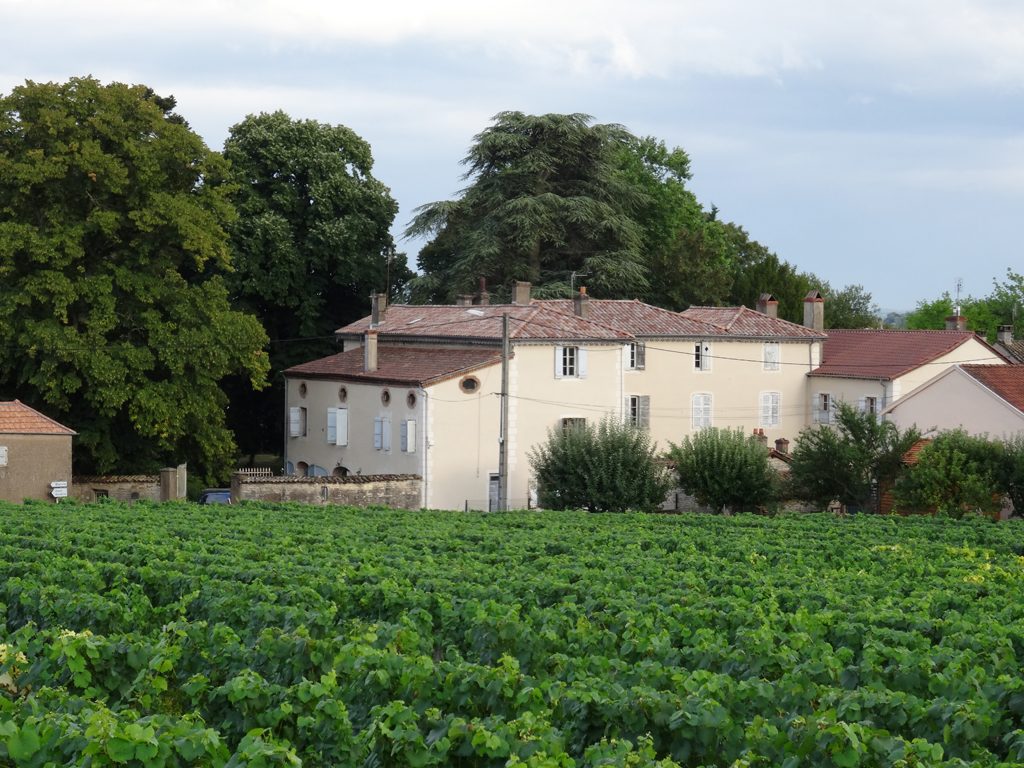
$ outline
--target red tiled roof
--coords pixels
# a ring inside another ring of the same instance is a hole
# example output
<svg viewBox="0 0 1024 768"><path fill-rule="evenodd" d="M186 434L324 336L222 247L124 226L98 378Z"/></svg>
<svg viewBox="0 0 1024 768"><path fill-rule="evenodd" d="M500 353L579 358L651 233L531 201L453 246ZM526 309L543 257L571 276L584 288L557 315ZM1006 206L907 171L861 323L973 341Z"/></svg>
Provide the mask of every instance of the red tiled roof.
<svg viewBox="0 0 1024 768"><path fill-rule="evenodd" d="M364 349L358 348L291 367L284 372L289 377L338 379L414 385L425 385L500 362L500 353L492 348L474 349L464 349L388 346L381 344L378 348L378 366L375 372L364 372Z"/></svg>
<svg viewBox="0 0 1024 768"><path fill-rule="evenodd" d="M984 365L968 364L961 366L962 370L971 376L1019 410L1024 412L1024 365Z"/></svg>
<svg viewBox="0 0 1024 768"><path fill-rule="evenodd" d="M918 463L920 454L923 449L932 442L932 438L921 438L916 442L906 451L902 457L902 461L905 465L910 466Z"/></svg>
<svg viewBox="0 0 1024 768"><path fill-rule="evenodd" d="M816 376L834 376L852 378L892 379L935 360L977 337L973 332L953 330L902 330L880 329L848 330L829 330L824 346L822 364L809 375ZM998 356L993 350L987 359L998 360Z"/></svg>
<svg viewBox="0 0 1024 768"><path fill-rule="evenodd" d="M501 339L502 315L508 313L510 320L510 337L514 340L556 340L575 339L598 340L629 340L630 334L614 329L594 320L588 320L538 304L525 305L488 305L476 306L424 305L392 305L387 308L385 318L376 328L381 336L429 338L497 342ZM352 338L360 336L369 328L371 317L367 316L335 331L338 335Z"/></svg>
<svg viewBox="0 0 1024 768"><path fill-rule="evenodd" d="M746 338L753 337L809 338L825 338L826 334L782 319L774 318L743 306L737 307L692 307L683 312L682 316L715 326L720 329L719 334Z"/></svg>
<svg viewBox="0 0 1024 768"><path fill-rule="evenodd" d="M76 435L76 432L17 400L11 401L0 401L0 433L18 434Z"/></svg>
<svg viewBox="0 0 1024 768"><path fill-rule="evenodd" d="M635 300L618 300L588 299L589 319L610 327L641 337L660 336L674 336L701 337L719 335L720 331L707 323ZM572 315L574 311L573 299L554 299L550 300L533 300L532 305L550 308L562 313Z"/></svg>

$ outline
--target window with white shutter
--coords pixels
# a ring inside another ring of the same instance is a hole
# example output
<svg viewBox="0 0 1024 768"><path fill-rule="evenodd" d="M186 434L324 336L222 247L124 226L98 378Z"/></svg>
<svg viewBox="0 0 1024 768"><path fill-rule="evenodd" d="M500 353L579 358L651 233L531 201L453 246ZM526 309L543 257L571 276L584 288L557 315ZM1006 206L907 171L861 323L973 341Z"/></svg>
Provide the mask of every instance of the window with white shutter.
<svg viewBox="0 0 1024 768"><path fill-rule="evenodd" d="M768 342L763 345L763 370L768 371L776 371L780 370L780 344L776 342Z"/></svg>
<svg viewBox="0 0 1024 768"><path fill-rule="evenodd" d="M409 453L415 452L416 448L416 420L402 420L400 424L400 448L402 452Z"/></svg>
<svg viewBox="0 0 1024 768"><path fill-rule="evenodd" d="M711 371L711 346L709 342L705 341L694 343L694 369L700 371Z"/></svg>
<svg viewBox="0 0 1024 768"><path fill-rule="evenodd" d="M759 426L764 427L776 427L780 425L781 405L781 393L777 392L762 392L760 395L760 415Z"/></svg>
<svg viewBox="0 0 1024 768"><path fill-rule="evenodd" d="M830 393L817 393L814 414L814 422L828 424L832 422L832 415L834 408L834 401Z"/></svg>
<svg viewBox="0 0 1024 768"><path fill-rule="evenodd" d="M645 342L632 342L626 346L627 365L626 366L628 370L641 370L645 369Z"/></svg>
<svg viewBox="0 0 1024 768"><path fill-rule="evenodd" d="M650 396L632 395L626 398L626 414L628 423L640 428L649 429L650 425Z"/></svg>
<svg viewBox="0 0 1024 768"><path fill-rule="evenodd" d="M348 408L329 408L327 411L327 431L326 440L328 444L339 446L347 446L348 442Z"/></svg>
<svg viewBox="0 0 1024 768"><path fill-rule="evenodd" d="M693 429L700 429L712 426L712 393L694 393L691 397L691 425Z"/></svg>
<svg viewBox="0 0 1024 768"><path fill-rule="evenodd" d="M555 346L554 374L556 379L561 378L585 378L587 374L587 359L586 350L576 346Z"/></svg>
<svg viewBox="0 0 1024 768"><path fill-rule="evenodd" d="M307 409L304 407L289 407L289 437L301 437L306 435L307 417Z"/></svg>

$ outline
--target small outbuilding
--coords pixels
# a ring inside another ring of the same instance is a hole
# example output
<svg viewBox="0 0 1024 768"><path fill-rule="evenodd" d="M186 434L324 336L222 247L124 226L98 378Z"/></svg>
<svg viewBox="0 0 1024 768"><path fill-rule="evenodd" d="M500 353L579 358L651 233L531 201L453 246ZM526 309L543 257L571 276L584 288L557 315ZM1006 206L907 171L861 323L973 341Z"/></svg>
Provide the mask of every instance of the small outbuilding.
<svg viewBox="0 0 1024 768"><path fill-rule="evenodd" d="M0 501L20 502L26 499L52 499L66 495L71 481L72 439L76 432L17 400L0 402Z"/></svg>

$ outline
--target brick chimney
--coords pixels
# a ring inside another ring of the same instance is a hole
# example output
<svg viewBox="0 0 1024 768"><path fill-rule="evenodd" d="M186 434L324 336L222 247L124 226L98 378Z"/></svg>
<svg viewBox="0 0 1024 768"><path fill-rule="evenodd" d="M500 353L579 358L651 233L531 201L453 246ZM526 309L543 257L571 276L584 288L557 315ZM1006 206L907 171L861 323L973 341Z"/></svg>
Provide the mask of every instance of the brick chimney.
<svg viewBox="0 0 1024 768"><path fill-rule="evenodd" d="M753 437L756 438L761 445L767 447L767 436L762 428L755 428L753 431Z"/></svg>
<svg viewBox="0 0 1024 768"><path fill-rule="evenodd" d="M824 299L819 291L811 290L804 298L804 317L803 326L819 332L824 332Z"/></svg>
<svg viewBox="0 0 1024 768"><path fill-rule="evenodd" d="M387 306L387 296L383 293L372 293L370 297L371 299L371 316L370 327L375 328L385 321Z"/></svg>
<svg viewBox="0 0 1024 768"><path fill-rule="evenodd" d="M486 280L484 277L480 277L478 290L474 298L473 304L484 306L489 305L490 301L490 295L487 290L486 285Z"/></svg>
<svg viewBox="0 0 1024 768"><path fill-rule="evenodd" d="M473 306L474 298L473 294L458 294L456 297L456 302L455 302L457 306Z"/></svg>
<svg viewBox="0 0 1024 768"><path fill-rule="evenodd" d="M778 318L778 301L771 293L762 293L758 299L756 308L758 312L766 315L772 318Z"/></svg>
<svg viewBox="0 0 1024 768"><path fill-rule="evenodd" d="M529 305L531 297L531 283L524 281L515 281L513 289L513 298L512 303L518 305Z"/></svg>
<svg viewBox="0 0 1024 768"><path fill-rule="evenodd" d="M574 314L586 320L589 316L589 299L585 287L581 286L578 293L573 297L574 309Z"/></svg>
<svg viewBox="0 0 1024 768"><path fill-rule="evenodd" d="M364 372L375 372L378 368L378 332L375 328L366 331L364 338Z"/></svg>
<svg viewBox="0 0 1024 768"><path fill-rule="evenodd" d="M945 326L946 330L967 331L967 318L964 316L959 314L955 314L945 318Z"/></svg>
<svg viewBox="0 0 1024 768"><path fill-rule="evenodd" d="M1006 346L1012 344L1014 340L1013 329L1014 329L1013 325L999 325L997 332L997 342Z"/></svg>
<svg viewBox="0 0 1024 768"><path fill-rule="evenodd" d="M775 442L775 449L779 454L788 455L790 440L783 438L778 438Z"/></svg>

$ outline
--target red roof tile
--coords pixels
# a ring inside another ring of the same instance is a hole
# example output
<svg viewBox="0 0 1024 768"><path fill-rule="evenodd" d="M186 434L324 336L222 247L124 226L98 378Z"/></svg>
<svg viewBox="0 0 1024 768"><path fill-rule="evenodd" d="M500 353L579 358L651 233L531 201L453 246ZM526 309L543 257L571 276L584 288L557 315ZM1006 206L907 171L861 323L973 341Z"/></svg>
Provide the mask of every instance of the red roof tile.
<svg viewBox="0 0 1024 768"><path fill-rule="evenodd" d="M1024 365L980 365L970 364L961 366L963 371L974 378L1020 411L1024 412Z"/></svg>
<svg viewBox="0 0 1024 768"><path fill-rule="evenodd" d="M291 367L284 372L287 376L295 378L320 378L414 385L426 385L500 362L500 353L492 348L468 349L387 346L380 343L378 347L378 369L373 372L364 371L364 349L358 348Z"/></svg>
<svg viewBox="0 0 1024 768"><path fill-rule="evenodd" d="M932 442L932 438L921 438L910 447L902 456L902 461L905 465L910 466L918 463L920 452Z"/></svg>
<svg viewBox="0 0 1024 768"><path fill-rule="evenodd" d="M76 435L76 432L17 400L11 401L0 401L0 433L18 434Z"/></svg>
<svg viewBox="0 0 1024 768"><path fill-rule="evenodd" d="M638 337L665 336L682 336L698 338L720 334L716 328L708 324L683 315L635 300L616 300L588 299L589 319ZM533 300L532 305L550 308L562 313L572 315L574 311L573 299L555 299L553 300Z"/></svg>
<svg viewBox="0 0 1024 768"><path fill-rule="evenodd" d="M381 336L428 338L497 342L501 339L502 315L506 312L510 318L510 337L514 340L629 340L630 335L593 320L588 320L538 304L525 305L442 306L434 305L392 305L387 308L385 318L376 328ZM359 337L369 329L371 317L367 316L335 331L339 336L352 338Z"/></svg>
<svg viewBox="0 0 1024 768"><path fill-rule="evenodd" d="M814 339L824 339L826 334L807 327L761 313L743 306L736 307L692 307L681 313L683 317L690 318L720 328L719 334L744 338L757 337Z"/></svg>
<svg viewBox="0 0 1024 768"><path fill-rule="evenodd" d="M824 347L822 364L809 375L816 376L834 376L852 378L892 379L933 361L977 337L972 332L953 330L902 330L880 329L848 330L833 329L829 331ZM993 350L987 359L998 360L998 356Z"/></svg>

